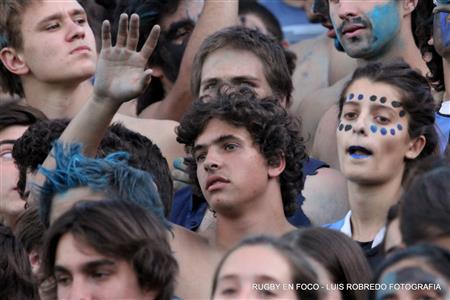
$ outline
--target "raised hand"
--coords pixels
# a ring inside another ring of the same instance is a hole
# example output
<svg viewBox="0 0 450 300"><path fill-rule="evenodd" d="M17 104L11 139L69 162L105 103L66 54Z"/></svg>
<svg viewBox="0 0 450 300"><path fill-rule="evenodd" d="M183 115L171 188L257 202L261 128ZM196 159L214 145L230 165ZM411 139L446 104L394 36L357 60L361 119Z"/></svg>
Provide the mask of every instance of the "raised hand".
<svg viewBox="0 0 450 300"><path fill-rule="evenodd" d="M131 15L129 27L128 24L128 15L122 14L119 21L119 26L116 45L112 47L111 43L110 22L105 20L102 25L102 47L98 61L94 87L94 98L98 101L108 101L108 103L119 105L140 95L148 85L151 79L151 69L146 69L147 63L156 46L160 31L159 26L155 25L139 53L136 49L139 38L139 16L135 14Z"/></svg>

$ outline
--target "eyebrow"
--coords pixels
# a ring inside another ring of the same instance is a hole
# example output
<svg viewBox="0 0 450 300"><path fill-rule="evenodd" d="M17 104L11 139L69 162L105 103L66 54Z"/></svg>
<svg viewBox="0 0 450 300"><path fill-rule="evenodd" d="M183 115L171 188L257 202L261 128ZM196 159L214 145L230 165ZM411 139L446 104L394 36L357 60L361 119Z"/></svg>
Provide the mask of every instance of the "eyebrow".
<svg viewBox="0 0 450 300"><path fill-rule="evenodd" d="M82 265L81 269L83 273L87 273L100 267L107 266L114 266L117 264L113 261L108 259L102 259L98 260L92 261ZM54 272L57 273L55 272L71 273L68 269L60 265L55 265Z"/></svg>
<svg viewBox="0 0 450 300"><path fill-rule="evenodd" d="M236 140L241 141L243 140L239 138L234 135L230 134L226 135L222 135L214 139L209 145L207 144L198 144L193 146L192 153L194 154L197 152L206 148L210 145L213 144L220 144L226 141L231 140Z"/></svg>
<svg viewBox="0 0 450 300"><path fill-rule="evenodd" d="M53 20L58 19L63 19L63 15L64 16L62 13L58 12L59 13L56 13L46 17L40 21L38 22L37 27L43 26L46 23ZM86 16L86 14L84 10L82 9L74 9L69 12L69 15L73 17L74 16L81 15Z"/></svg>
<svg viewBox="0 0 450 300"><path fill-rule="evenodd" d="M397 109L391 105L382 104L380 103L374 103L373 101L371 107L375 107L376 109L380 108L394 110L392 109ZM346 101L343 103L343 107L347 105L358 106L362 105L359 103L361 102L353 101ZM399 107L398 109L400 109Z"/></svg>
<svg viewBox="0 0 450 300"><path fill-rule="evenodd" d="M12 144L13 144L17 141L16 140L8 139L9 140L4 140L0 141L0 145L9 144L7 145Z"/></svg>

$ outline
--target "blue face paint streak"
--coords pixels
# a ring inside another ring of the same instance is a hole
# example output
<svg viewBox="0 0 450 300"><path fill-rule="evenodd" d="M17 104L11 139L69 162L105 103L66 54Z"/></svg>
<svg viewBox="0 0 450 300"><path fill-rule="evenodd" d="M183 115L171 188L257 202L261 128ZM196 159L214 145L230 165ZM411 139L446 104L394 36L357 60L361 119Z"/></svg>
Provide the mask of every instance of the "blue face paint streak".
<svg viewBox="0 0 450 300"><path fill-rule="evenodd" d="M391 130L390 128L390 132L393 137L396 133L395 129L392 128Z"/></svg>
<svg viewBox="0 0 450 300"><path fill-rule="evenodd" d="M380 5L375 6L373 10L367 13L367 17L368 17L372 26L372 44L370 48L370 53L377 53L394 39L397 33L400 29L400 15L398 7L398 1L394 0L390 0L388 3Z"/></svg>
<svg viewBox="0 0 450 300"><path fill-rule="evenodd" d="M381 127L380 132L383 136L387 134L387 129L386 128L382 128Z"/></svg>
<svg viewBox="0 0 450 300"><path fill-rule="evenodd" d="M352 100L354 98L354 94L352 93L348 95L348 100Z"/></svg>
<svg viewBox="0 0 450 300"><path fill-rule="evenodd" d="M357 99L361 101L361 99L362 101L364 97L363 94L359 94Z"/></svg>
<svg viewBox="0 0 450 300"><path fill-rule="evenodd" d="M403 126L401 124L397 124L397 128L399 131L403 130Z"/></svg>
<svg viewBox="0 0 450 300"><path fill-rule="evenodd" d="M376 133L378 128L376 125L372 125L371 124L370 129L372 133Z"/></svg>

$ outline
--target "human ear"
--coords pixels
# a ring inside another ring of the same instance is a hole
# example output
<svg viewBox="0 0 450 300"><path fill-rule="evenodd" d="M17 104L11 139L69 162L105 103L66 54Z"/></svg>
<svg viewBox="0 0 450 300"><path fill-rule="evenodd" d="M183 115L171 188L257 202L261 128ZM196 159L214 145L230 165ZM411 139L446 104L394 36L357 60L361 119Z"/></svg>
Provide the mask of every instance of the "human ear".
<svg viewBox="0 0 450 300"><path fill-rule="evenodd" d="M17 53L18 52L14 49L9 47L6 47L1 50L0 51L0 59L7 70L14 74L19 75L24 75L28 73L29 69L25 62L25 61L21 55Z"/></svg>
<svg viewBox="0 0 450 300"><path fill-rule="evenodd" d="M424 148L426 144L426 138L422 135L420 135L420 136L413 139L409 142L408 149L405 155L406 158L412 160L418 157Z"/></svg>
<svg viewBox="0 0 450 300"><path fill-rule="evenodd" d="M401 3L403 11L403 16L411 15L413 11L417 8L418 2L418 0L403 0L405 1L401 1Z"/></svg>
<svg viewBox="0 0 450 300"><path fill-rule="evenodd" d="M276 159L275 158L271 158L269 161L268 170L268 174L269 178L271 178L278 177L284 170L286 166L286 161L284 156L283 153L279 153Z"/></svg>

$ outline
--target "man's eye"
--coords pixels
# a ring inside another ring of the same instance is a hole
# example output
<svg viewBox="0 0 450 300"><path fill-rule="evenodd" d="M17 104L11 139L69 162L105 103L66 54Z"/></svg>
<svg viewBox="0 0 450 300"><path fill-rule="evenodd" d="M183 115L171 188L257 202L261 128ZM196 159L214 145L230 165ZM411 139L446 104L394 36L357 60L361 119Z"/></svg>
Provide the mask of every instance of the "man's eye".
<svg viewBox="0 0 450 300"><path fill-rule="evenodd" d="M232 151L236 149L237 147L238 149L238 145L234 143L228 143L230 144L225 144L224 147L225 150L228 151Z"/></svg>
<svg viewBox="0 0 450 300"><path fill-rule="evenodd" d="M206 154L202 153L195 156L195 161L198 163L203 162L206 156Z"/></svg>
<svg viewBox="0 0 450 300"><path fill-rule="evenodd" d="M75 18L75 22L81 25L86 23L88 21L84 18L77 18L76 20Z"/></svg>
<svg viewBox="0 0 450 300"><path fill-rule="evenodd" d="M50 24L44 28L46 29L44 30L51 31L59 28L59 24L57 23L53 23L55 24Z"/></svg>
<svg viewBox="0 0 450 300"><path fill-rule="evenodd" d="M237 290L236 292L236 289L232 288L226 288L222 290L220 294L223 295L231 296L232 295L236 294Z"/></svg>
<svg viewBox="0 0 450 300"><path fill-rule="evenodd" d="M13 160L12 153L11 151L5 151L1 153L0 154L0 158L3 160L8 161Z"/></svg>
<svg viewBox="0 0 450 300"><path fill-rule="evenodd" d="M99 280L107 278L112 273L108 271L96 271L91 274L92 279L93 278Z"/></svg>
<svg viewBox="0 0 450 300"><path fill-rule="evenodd" d="M66 286L68 286L70 284L71 280L70 276L66 275L57 275L56 277L56 281L57 285Z"/></svg>

